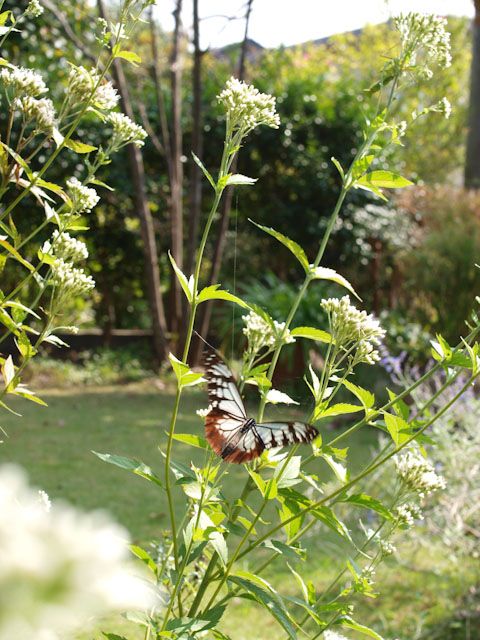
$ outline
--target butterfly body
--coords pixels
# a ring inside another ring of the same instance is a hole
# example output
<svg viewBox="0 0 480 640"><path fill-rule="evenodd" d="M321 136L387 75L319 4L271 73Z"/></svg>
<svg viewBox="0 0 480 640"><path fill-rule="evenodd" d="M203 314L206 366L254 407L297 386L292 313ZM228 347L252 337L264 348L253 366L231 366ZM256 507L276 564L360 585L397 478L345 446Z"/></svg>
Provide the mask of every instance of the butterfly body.
<svg viewBox="0 0 480 640"><path fill-rule="evenodd" d="M245 463L261 455L264 450L313 440L319 434L313 425L295 421L257 423L254 419L248 417L232 372L224 361L213 349L209 349L204 356L205 376L208 382L208 393L210 410L206 417L205 427L206 437L213 450L227 462L236 463Z"/></svg>

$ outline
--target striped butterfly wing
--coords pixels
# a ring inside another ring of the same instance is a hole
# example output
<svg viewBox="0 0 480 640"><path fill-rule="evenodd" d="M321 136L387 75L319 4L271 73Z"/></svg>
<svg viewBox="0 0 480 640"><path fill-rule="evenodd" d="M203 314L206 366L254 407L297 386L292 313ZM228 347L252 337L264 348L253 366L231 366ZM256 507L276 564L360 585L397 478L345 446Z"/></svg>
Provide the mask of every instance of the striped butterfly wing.
<svg viewBox="0 0 480 640"><path fill-rule="evenodd" d="M310 424L296 421L289 422L270 422L257 424L255 427L258 434L267 449L288 446L294 444L307 443L312 441L318 436L318 432L316 428Z"/></svg>
<svg viewBox="0 0 480 640"><path fill-rule="evenodd" d="M211 409L206 417L205 428L206 438L213 450L225 460L229 462L242 463L259 456L265 447L262 440L256 431L254 421L248 419L242 399L231 370L219 355L212 348L204 353L203 363L205 367L205 377L208 383L208 398Z"/></svg>

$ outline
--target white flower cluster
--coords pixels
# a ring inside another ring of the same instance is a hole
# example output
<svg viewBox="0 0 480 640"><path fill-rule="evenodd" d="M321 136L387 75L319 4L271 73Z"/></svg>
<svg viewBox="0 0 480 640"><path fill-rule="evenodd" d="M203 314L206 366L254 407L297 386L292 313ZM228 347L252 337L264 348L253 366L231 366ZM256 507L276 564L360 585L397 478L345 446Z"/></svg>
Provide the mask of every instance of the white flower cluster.
<svg viewBox="0 0 480 640"><path fill-rule="evenodd" d="M442 68L448 68L451 64L450 33L446 30L447 22L445 18L431 14L426 14L411 12L407 14L401 14L392 20L401 37L403 49L409 53L409 66L416 65L416 55L419 50L424 50L429 63L433 62ZM427 65L420 65L418 70L427 77L431 77L432 73Z"/></svg>
<svg viewBox="0 0 480 640"><path fill-rule="evenodd" d="M290 331L285 329L285 323L280 323L273 320L273 327L263 318L258 314L251 310L248 314L242 317L245 324L243 332L247 338L250 352L256 353L265 347L269 348L273 347L281 341L285 344L295 342L295 338L291 335Z"/></svg>
<svg viewBox="0 0 480 640"><path fill-rule="evenodd" d="M51 640L70 637L92 619L127 609L144 609L155 604L154 590L147 582L133 574L129 559L126 532L99 514L85 514L65 505L49 508L45 498L40 501L38 492L28 486L23 472L17 467L5 466L0 468L0 590L0 640L34 638Z"/></svg>
<svg viewBox="0 0 480 640"><path fill-rule="evenodd" d="M79 262L88 258L88 250L84 242L73 237L66 232L61 232L55 230L52 237L52 244L55 255L64 260L70 260L73 262Z"/></svg>
<svg viewBox="0 0 480 640"><path fill-rule="evenodd" d="M26 96L22 98L16 98L13 103L14 108L21 112L27 122L33 121L35 125L36 130L46 132L51 132L56 123L56 113L52 100L45 98L38 99L31 96Z"/></svg>
<svg viewBox="0 0 480 640"><path fill-rule="evenodd" d="M421 510L419 506L412 503L400 505L396 510L397 520L399 526L404 528L408 528L413 526L416 520L423 520L423 515Z"/></svg>
<svg viewBox="0 0 480 640"><path fill-rule="evenodd" d="M225 89L217 96L218 100L226 109L230 123L233 129L241 129L246 133L258 126L264 124L273 128L279 128L280 120L276 110L276 101L274 97L268 94L260 93L253 85L249 85L233 77L227 81Z"/></svg>
<svg viewBox="0 0 480 640"><path fill-rule="evenodd" d="M410 489L418 493L421 497L434 491L446 488L446 483L444 478L436 473L431 463L426 459L416 450L408 450L407 452L400 454L395 457L397 472L400 477Z"/></svg>
<svg viewBox="0 0 480 640"><path fill-rule="evenodd" d="M331 630L326 630L323 635L324 640L348 640L346 637Z"/></svg>
<svg viewBox="0 0 480 640"><path fill-rule="evenodd" d="M445 97L443 97L435 106L432 110L436 110L435 111L444 115L445 119L449 118L452 112L452 107L450 101Z"/></svg>
<svg viewBox="0 0 480 640"><path fill-rule="evenodd" d="M87 275L83 269L75 268L72 264L65 261L61 258L57 258L51 267L52 271L52 282L60 291L62 295L76 296L85 294L92 290L95 286L95 282L93 278Z"/></svg>
<svg viewBox="0 0 480 640"><path fill-rule="evenodd" d="M388 556L394 554L396 551L396 547L391 543L387 540L380 538L378 542L381 552L383 556Z"/></svg>
<svg viewBox="0 0 480 640"><path fill-rule="evenodd" d="M127 144L132 143L138 147L142 147L147 136L147 132L139 125L135 123L127 116L121 113L114 112L108 115L105 121L113 127L113 138L111 142L111 146L113 149L117 149Z"/></svg>
<svg viewBox="0 0 480 640"><path fill-rule="evenodd" d="M100 76L96 70L92 69L88 70L82 66L77 67L73 66L70 72L67 92L71 102L84 102L89 100L94 89L96 87L95 93L92 99L94 106L103 110L110 111L115 108L119 100L119 96L116 90L110 82L106 81L98 85L100 81Z"/></svg>
<svg viewBox="0 0 480 640"><path fill-rule="evenodd" d="M385 331L373 315L359 310L351 304L349 295L339 298L322 299L321 306L329 315L331 333L337 346L352 353L352 361L354 365L363 362L369 364L373 364L381 358L376 348L385 335Z"/></svg>
<svg viewBox="0 0 480 640"><path fill-rule="evenodd" d="M84 186L77 178L73 177L66 181L68 189L68 194L72 202L72 208L71 213L88 213L94 208L100 199L95 189Z"/></svg>
<svg viewBox="0 0 480 640"><path fill-rule="evenodd" d="M25 16L30 16L35 18L40 16L44 13L44 9L41 5L39 1L40 0L30 0L30 1L25 11Z"/></svg>
<svg viewBox="0 0 480 640"><path fill-rule="evenodd" d="M25 96L36 97L48 91L47 87L41 75L33 70L26 68L12 66L14 67L3 68L0 72L0 82L7 88L11 89L15 97L20 97Z"/></svg>

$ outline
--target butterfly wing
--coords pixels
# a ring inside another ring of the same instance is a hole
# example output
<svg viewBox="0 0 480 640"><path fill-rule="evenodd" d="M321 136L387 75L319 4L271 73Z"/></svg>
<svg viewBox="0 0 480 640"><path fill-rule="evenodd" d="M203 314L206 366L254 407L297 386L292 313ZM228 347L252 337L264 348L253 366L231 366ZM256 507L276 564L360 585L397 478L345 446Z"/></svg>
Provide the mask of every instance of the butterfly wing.
<svg viewBox="0 0 480 640"><path fill-rule="evenodd" d="M307 423L292 421L290 422L269 422L257 424L255 428L259 436L262 440L265 448L269 449L271 448L288 446L293 444L306 443L310 442L318 436L318 432L316 428Z"/></svg>
<svg viewBox="0 0 480 640"><path fill-rule="evenodd" d="M264 448L263 442L256 432L254 421L248 419L242 399L234 378L230 369L220 356L212 349L208 349L204 354L203 362L205 369L205 377L208 383L208 396L211 409L206 417L205 428L207 440L215 452L228 462L241 463L246 462L260 455Z"/></svg>

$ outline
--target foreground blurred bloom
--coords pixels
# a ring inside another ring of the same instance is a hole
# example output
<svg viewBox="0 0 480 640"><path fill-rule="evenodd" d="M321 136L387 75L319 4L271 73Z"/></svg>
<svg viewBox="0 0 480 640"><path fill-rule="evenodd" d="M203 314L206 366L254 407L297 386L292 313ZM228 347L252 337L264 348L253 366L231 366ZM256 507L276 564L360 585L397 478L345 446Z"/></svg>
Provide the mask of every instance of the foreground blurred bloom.
<svg viewBox="0 0 480 640"><path fill-rule="evenodd" d="M225 89L217 96L218 101L225 107L230 125L233 130L240 130L245 134L260 125L264 124L273 128L279 128L280 120L276 110L276 101L274 97L268 94L260 93L253 85L249 85L233 77L227 81Z"/></svg>
<svg viewBox="0 0 480 640"><path fill-rule="evenodd" d="M24 117L26 123L33 123L37 131L51 132L56 122L56 114L54 106L51 100L46 98L38 99L29 96L21 98L16 98L14 102L14 107L20 111Z"/></svg>
<svg viewBox="0 0 480 640"><path fill-rule="evenodd" d="M12 67L10 68L5 68L0 71L0 80L6 88L10 89L15 97L20 97L25 96L36 97L48 91L47 87L41 75L33 70L21 67Z"/></svg>
<svg viewBox="0 0 480 640"><path fill-rule="evenodd" d="M355 365L361 362L373 364L380 359L378 351L375 347L379 345L385 334L378 321L372 315L358 309L351 304L349 295L339 298L322 299L321 305L328 314L331 333L336 345L340 348L351 353L352 364Z"/></svg>
<svg viewBox="0 0 480 640"><path fill-rule="evenodd" d="M393 19L393 23L400 34L403 49L406 55L406 61L409 66L408 72L412 72L417 60L417 54L423 51L429 63L433 62L442 68L450 67L451 63L450 42L450 33L446 30L447 22L445 18L434 15L411 12L407 14L401 14ZM427 65L420 65L416 69L428 77L433 74Z"/></svg>
<svg viewBox="0 0 480 640"><path fill-rule="evenodd" d="M65 505L55 506L49 511L37 492L28 486L23 472L15 466L0 467L0 612L0 640L54 639L70 637L74 631L81 628L92 618L131 608L147 608L153 606L153 590L148 584L131 572L126 541L126 532L100 514L85 514Z"/></svg>
<svg viewBox="0 0 480 640"><path fill-rule="evenodd" d="M416 520L423 520L423 515L419 505L413 504L404 504L397 507L396 512L398 525L402 528L408 528L413 526Z"/></svg>
<svg viewBox="0 0 480 640"><path fill-rule="evenodd" d="M44 8L40 4L39 0L30 0L30 1L25 11L25 15L28 16L37 17L41 16L44 12Z"/></svg>
<svg viewBox="0 0 480 640"><path fill-rule="evenodd" d="M395 461L398 473L400 477L411 490L416 492L421 496L446 487L446 483L444 478L436 473L431 463L418 452L414 450L410 450L405 453L396 456Z"/></svg>
<svg viewBox="0 0 480 640"><path fill-rule="evenodd" d="M344 636L342 635L330 630L326 630L324 634L323 635L324 640L349 640Z"/></svg>

